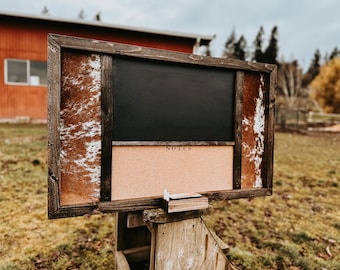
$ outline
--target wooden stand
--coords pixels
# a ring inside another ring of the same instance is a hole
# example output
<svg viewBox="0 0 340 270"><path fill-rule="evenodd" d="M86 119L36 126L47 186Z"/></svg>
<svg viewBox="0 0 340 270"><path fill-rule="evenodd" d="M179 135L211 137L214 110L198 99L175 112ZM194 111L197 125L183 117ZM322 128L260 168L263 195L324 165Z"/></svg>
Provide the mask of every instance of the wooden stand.
<svg viewBox="0 0 340 270"><path fill-rule="evenodd" d="M224 253L228 247L215 235L208 230L201 217L202 211L192 211L177 213L167 213L162 209L152 209L141 212L117 213L116 228L116 269L121 270L148 269L152 270L173 269L173 270L182 269L222 270L229 269L229 263Z"/></svg>

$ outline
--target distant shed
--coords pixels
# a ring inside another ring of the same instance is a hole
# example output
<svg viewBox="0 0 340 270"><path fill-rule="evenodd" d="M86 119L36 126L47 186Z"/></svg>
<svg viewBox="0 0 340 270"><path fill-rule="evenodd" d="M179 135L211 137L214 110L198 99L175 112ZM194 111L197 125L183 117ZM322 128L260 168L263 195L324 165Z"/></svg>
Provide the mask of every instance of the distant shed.
<svg viewBox="0 0 340 270"><path fill-rule="evenodd" d="M95 21L58 19L50 16L37 16L0 12L0 74L4 74L0 78L0 122L25 121L46 121L47 117L47 34L51 33L96 39L176 51L190 53L196 53L199 46L208 46L213 37L195 35L164 31L157 31L148 29L109 24Z"/></svg>

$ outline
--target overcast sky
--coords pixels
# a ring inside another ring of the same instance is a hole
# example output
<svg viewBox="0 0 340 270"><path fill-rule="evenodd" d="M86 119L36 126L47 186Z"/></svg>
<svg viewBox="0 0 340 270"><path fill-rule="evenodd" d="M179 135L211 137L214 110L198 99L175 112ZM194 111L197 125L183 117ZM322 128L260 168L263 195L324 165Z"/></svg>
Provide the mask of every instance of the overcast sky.
<svg viewBox="0 0 340 270"><path fill-rule="evenodd" d="M45 6L49 9L49 14L54 17L70 19L76 19L83 8L87 20L92 20L99 11L103 23L117 24L121 25L179 32L202 35L217 35L211 43L212 55L217 57L221 56L225 42L234 28L238 39L242 34L246 38L248 46L252 45L260 26L264 26L266 42L274 25L279 27L279 60L289 61L297 59L302 67L307 68L310 64L316 49L320 49L322 56L330 53L336 46L340 49L340 0L332 0L313 1L307 0L178 0L62 0L0 0L0 12L15 12L39 15Z"/></svg>

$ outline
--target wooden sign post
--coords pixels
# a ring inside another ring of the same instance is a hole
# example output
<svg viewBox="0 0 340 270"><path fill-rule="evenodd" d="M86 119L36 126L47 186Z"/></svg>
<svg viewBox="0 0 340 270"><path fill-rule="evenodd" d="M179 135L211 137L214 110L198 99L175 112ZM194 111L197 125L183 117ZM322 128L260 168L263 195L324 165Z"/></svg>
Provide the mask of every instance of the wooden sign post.
<svg viewBox="0 0 340 270"><path fill-rule="evenodd" d="M156 209L151 209L140 212L125 214L118 214L118 220L116 236L117 243L116 258L116 266L117 270L143 269L196 269L223 270L227 269L228 261L224 253L227 248L225 244L214 234L208 230L201 217L202 212L198 211L188 211L184 213L169 214L163 209L160 208Z"/></svg>
<svg viewBox="0 0 340 270"><path fill-rule="evenodd" d="M274 121L276 74L276 67L272 65L200 56L108 42L53 35L49 35L48 43L48 75L49 99L48 103L49 157L49 201L48 206L49 218L58 218L97 213L143 211L160 207L170 212L196 210L214 200L223 200L271 195L272 189ZM163 199L164 189L173 194L198 194L203 197L180 202ZM201 206L195 208L199 202Z"/></svg>

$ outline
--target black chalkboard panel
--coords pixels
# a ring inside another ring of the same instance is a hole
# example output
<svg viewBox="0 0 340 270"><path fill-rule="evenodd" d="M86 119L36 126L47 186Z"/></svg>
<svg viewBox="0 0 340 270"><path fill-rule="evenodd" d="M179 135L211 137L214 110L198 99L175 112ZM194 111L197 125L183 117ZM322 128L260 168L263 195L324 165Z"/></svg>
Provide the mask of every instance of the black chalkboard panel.
<svg viewBox="0 0 340 270"><path fill-rule="evenodd" d="M114 57L113 65L113 140L120 141L234 141L234 90L235 72L226 69L188 64L176 63L125 57Z"/></svg>

